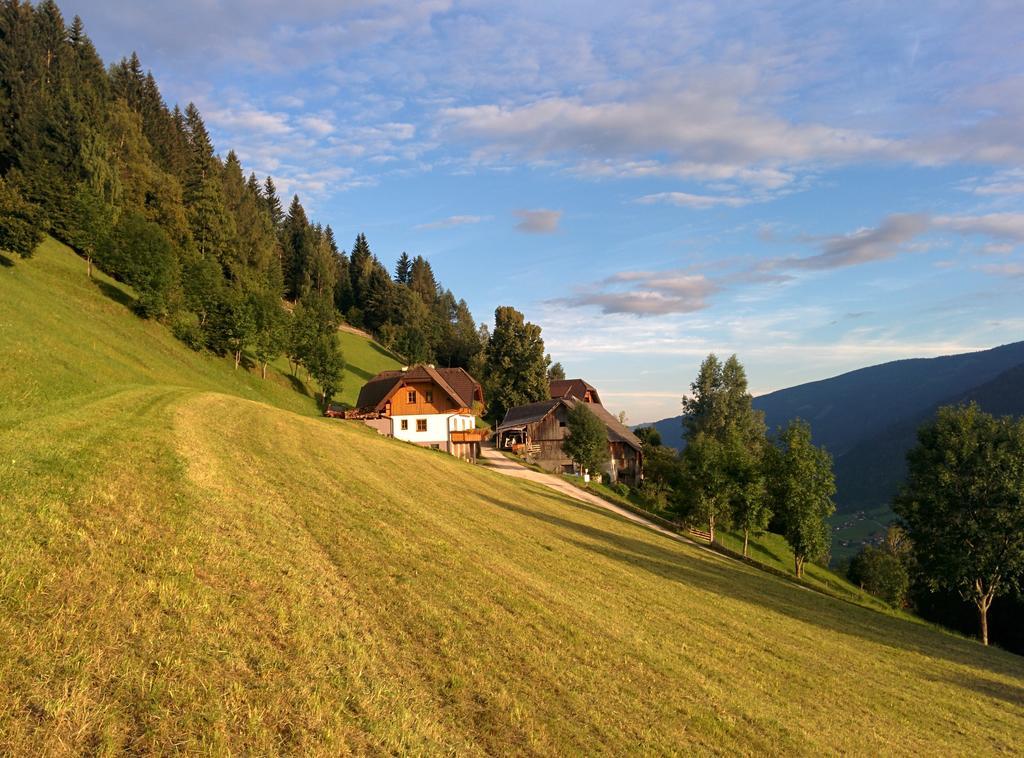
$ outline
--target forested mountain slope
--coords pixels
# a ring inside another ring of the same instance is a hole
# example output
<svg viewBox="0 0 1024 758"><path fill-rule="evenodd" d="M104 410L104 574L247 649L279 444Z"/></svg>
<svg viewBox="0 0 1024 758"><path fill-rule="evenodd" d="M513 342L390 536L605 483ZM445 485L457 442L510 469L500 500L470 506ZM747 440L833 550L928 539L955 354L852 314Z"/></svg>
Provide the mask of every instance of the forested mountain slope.
<svg viewBox="0 0 1024 758"><path fill-rule="evenodd" d="M20 755L61 752L406 753L805 753L877 751L908 754L1012 752L1024 728L1022 659L926 627L823 596L555 495L437 453L379 437L359 425L314 417L313 400L293 391L287 380L234 370L231 361L191 352L154 323L140 320L122 303L128 295L108 281L89 282L80 261L50 244L33 259L0 268L0 606L0 751Z"/></svg>

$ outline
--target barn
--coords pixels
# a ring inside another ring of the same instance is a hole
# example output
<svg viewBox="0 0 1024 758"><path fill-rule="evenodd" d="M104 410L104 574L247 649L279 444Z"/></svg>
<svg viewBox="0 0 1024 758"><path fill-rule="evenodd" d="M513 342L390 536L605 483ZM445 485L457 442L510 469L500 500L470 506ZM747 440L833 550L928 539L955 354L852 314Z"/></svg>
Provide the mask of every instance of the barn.
<svg viewBox="0 0 1024 758"><path fill-rule="evenodd" d="M499 448L510 449L514 447L527 450L531 459L544 468L554 472L573 473L574 465L563 449L563 442L568 433L567 424L568 413L577 403L587 403L589 409L604 423L607 433L611 459L606 471L613 480L635 485L642 479L643 463L642 443L633 433L604 408L595 389L581 380L566 380L552 383L552 395L559 394L548 400L511 408L496 430L496 443Z"/></svg>

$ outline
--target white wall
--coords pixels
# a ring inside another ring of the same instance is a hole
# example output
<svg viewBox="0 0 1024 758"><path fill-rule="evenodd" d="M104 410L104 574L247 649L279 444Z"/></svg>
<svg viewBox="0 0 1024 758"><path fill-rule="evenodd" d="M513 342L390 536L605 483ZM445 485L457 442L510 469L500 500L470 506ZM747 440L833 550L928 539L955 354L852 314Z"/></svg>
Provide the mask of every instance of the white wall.
<svg viewBox="0 0 1024 758"><path fill-rule="evenodd" d="M393 416L391 420L394 438L419 444L448 444L448 430L475 429L475 419L472 415L449 414L411 415ZM427 430L423 432L416 432L418 418L427 420ZM408 429L403 431L401 427L403 420L408 422Z"/></svg>

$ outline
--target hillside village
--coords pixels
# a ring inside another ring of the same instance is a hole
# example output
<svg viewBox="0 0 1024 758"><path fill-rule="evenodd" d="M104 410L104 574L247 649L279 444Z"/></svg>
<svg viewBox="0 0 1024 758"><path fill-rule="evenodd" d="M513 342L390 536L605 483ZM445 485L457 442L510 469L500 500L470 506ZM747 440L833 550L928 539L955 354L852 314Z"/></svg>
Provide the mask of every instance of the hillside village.
<svg viewBox="0 0 1024 758"><path fill-rule="evenodd" d="M704 259L696 236L684 243L693 255L650 267L637 248L614 238L618 222L647 247L701 228L676 214L709 219L707 229L744 212L751 198L773 214L806 181L801 133L760 126L766 146L792 143L799 160L755 156L753 165L692 163L697 152L709 160L740 134L737 122L713 128L700 121L709 109L674 101L670 81L653 113L611 100L595 105L588 85L567 98L552 71L563 69L504 26L516 66L501 62L503 80L534 70L543 99L526 106L459 100L433 66L459 59L461 97L478 97L493 45L453 45L444 57L417 45L445 30L467 44L498 9L458 4L421 11L413 31L408 8L265 7L243 19L229 5L102 9L182 43L178 22L198 26L212 12L241 23L200 38L203 69L232 66L214 52L243 44L231 100L177 106L134 52L107 66L78 16L68 21L54 1L0 0L0 755L986 755L1019 753L1024 732L1024 341L933 358L878 363L758 395L770 350L811 362L819 343L795 345L787 325L820 318L818 300L801 301L780 320L750 318L748 290L728 318L709 308L746 285L799 292L803 274L826 288L831 270L887 262L907 251L928 255L932 235L991 237L1003 246L984 255L1016 256L1014 215L891 214L877 227L828 238L781 225L730 225L769 248L810 245L807 256ZM506 163L528 162L544 204L510 205L516 239L531 245L502 246L484 210L443 216L444 193L512 193ZM617 51L566 35L558 46L595 72L619 56L638 64L634 21L652 38L644 54L656 60L663 19L626 7L617 27L631 42ZM717 136L666 173L615 130L642 123L646 141ZM681 415L631 427L611 404L672 395ZM288 65L312 77L271 102L243 103L244 87L271 81ZM756 324L757 341L717 353L711 346L731 343L702 330ZM853 130L807 125L818 142L838 133L848 151L868 143ZM530 38L561 30L531 9L516 9ZM448 139L479 140L470 162L435 154ZM345 50L345 64L314 72L297 60L325 55L322 47ZM542 294L539 271L569 262L574 278ZM600 200L601 184L647 186L645 195ZM311 108L317 97L353 104L348 121ZM161 79L171 93L198 91L185 68ZM568 210L570 185L591 182L593 204ZM824 327L836 333L875 314L853 309ZM409 187L428 197L433 220L415 217ZM612 234L605 258L580 226ZM287 23L260 39L251 30L287 11ZM667 335L647 318L689 325L693 334ZM530 124L526 159L514 147L516 124ZM414 108L443 109L443 119L413 124ZM721 110L753 118L757 108L719 99ZM326 200L343 183L349 198L344 214ZM684 178L718 194L663 189ZM987 197L991 186L961 181L958 192ZM383 98L380 67L403 82ZM242 134L235 149L219 152L213 138ZM861 297L878 282L842 288L842 298ZM389 44L388 66L364 59ZM254 124L270 130L254 149Z"/></svg>
<svg viewBox="0 0 1024 758"><path fill-rule="evenodd" d="M481 384L463 369L445 369L426 364L378 373L361 387L355 408L336 414L329 408L327 414L361 421L382 435L449 453L465 460L475 461L479 458L480 446L493 436L492 442L497 448L521 454L546 469L561 473L583 473L562 446L568 435L567 413L576 403L585 403L605 427L608 440L608 461L604 470L592 472L598 477L605 475L611 481L638 485L643 478L641 441L602 406L597 389L581 379L551 381L548 390L551 399L509 408L494 432L482 425L480 414L486 405Z"/></svg>

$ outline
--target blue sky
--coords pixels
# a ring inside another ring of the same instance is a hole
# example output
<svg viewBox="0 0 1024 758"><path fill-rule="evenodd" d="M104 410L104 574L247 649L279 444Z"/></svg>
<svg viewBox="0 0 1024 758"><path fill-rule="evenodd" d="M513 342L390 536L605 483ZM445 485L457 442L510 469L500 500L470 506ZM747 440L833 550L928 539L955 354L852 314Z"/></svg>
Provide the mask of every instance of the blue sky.
<svg viewBox="0 0 1024 758"><path fill-rule="evenodd" d="M756 394L897 358L931 356L984 348L1024 338L1024 13L1017 2L486 3L431 0L248 2L185 0L175 3L69 0L61 4L69 19L77 12L108 63L136 49L170 103L196 101L221 152L234 147L247 169L274 176L283 195L298 192L313 218L332 225L342 246L364 231L375 253L389 264L403 251L428 257L442 282L468 301L477 319L490 321L496 305L514 305L542 327L549 350L569 371L596 384L611 411L626 410L632 424L678 414L680 398L707 352L740 355Z"/></svg>

